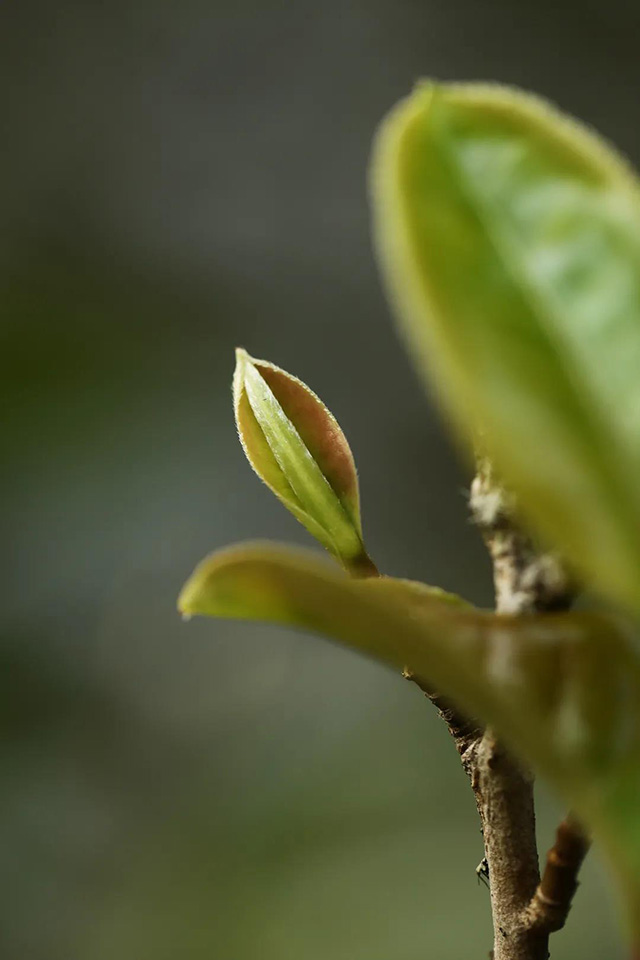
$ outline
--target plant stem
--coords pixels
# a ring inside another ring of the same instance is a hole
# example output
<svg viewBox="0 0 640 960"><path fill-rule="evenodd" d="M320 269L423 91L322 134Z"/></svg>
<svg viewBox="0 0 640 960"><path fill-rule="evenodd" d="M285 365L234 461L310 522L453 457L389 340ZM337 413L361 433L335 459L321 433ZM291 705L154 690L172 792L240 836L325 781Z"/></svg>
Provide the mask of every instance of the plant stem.
<svg viewBox="0 0 640 960"><path fill-rule="evenodd" d="M528 930L523 918L538 885L539 877L532 778L507 752L488 729L477 747L472 781L481 819L486 857L488 861L494 931L493 960L546 960L548 953L548 932Z"/></svg>
<svg viewBox="0 0 640 960"><path fill-rule="evenodd" d="M493 960L549 960L549 934L564 926L578 882L577 875L590 842L574 817L569 814L558 827L555 844L548 853L544 874L540 879L535 827L534 786L532 774L510 755L491 730L462 715L451 702L433 689L427 680L405 671L405 676L417 684L437 708L449 728L472 786L480 819L488 865L494 933ZM514 616L568 609L573 601L573 587L555 555L540 552L521 530L515 518L514 500L496 480L489 461L480 460L470 495L470 507L474 521L481 531L493 562L497 612Z"/></svg>
<svg viewBox="0 0 640 960"><path fill-rule="evenodd" d="M531 906L536 900L540 882L535 827L533 777L502 746L491 730L487 730L473 748L465 766L470 776L481 820L489 873L494 931L493 960L547 960L549 934L554 927L541 922L533 922ZM481 458L471 489L470 506L474 521L481 531L492 559L497 613L527 614L568 608L572 602L573 589L556 557L538 552L530 538L523 534L515 518L513 499L496 480L490 462Z"/></svg>
<svg viewBox="0 0 640 960"><path fill-rule="evenodd" d="M561 929L566 921L573 897L578 886L577 875L590 846L590 840L579 823L571 813L558 826L554 846L549 850L543 875L532 900L527 909L527 917L530 927L551 932Z"/></svg>

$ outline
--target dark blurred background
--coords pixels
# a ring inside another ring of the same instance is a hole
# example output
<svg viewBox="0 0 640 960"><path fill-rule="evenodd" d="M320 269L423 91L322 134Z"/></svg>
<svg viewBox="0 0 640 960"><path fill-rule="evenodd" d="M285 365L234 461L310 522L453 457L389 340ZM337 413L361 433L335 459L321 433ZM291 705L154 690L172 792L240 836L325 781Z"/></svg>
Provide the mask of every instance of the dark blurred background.
<svg viewBox="0 0 640 960"><path fill-rule="evenodd" d="M263 536L308 544L308 538L251 473L236 439L229 398L235 344L299 374L327 401L349 436L360 470L367 542L384 571L443 585L485 605L491 604L490 575L483 549L466 519L464 488L469 480L395 338L370 251L366 174L372 132L383 113L420 78L495 79L538 90L601 129L638 162L639 8L632 0L492 0L339 0L284 2L21 1L3 3L0 15L2 402L5 426L2 506L6 561L0 649L0 956L5 960L412 960L487 956L490 942L488 895L473 873L483 851L473 801L447 733L419 692L383 668L315 638L254 625L179 620L174 605L181 583L205 553L230 541ZM592 856L567 930L554 939L559 958L622 957L604 870ZM558 808L541 794L541 846L548 845Z"/></svg>

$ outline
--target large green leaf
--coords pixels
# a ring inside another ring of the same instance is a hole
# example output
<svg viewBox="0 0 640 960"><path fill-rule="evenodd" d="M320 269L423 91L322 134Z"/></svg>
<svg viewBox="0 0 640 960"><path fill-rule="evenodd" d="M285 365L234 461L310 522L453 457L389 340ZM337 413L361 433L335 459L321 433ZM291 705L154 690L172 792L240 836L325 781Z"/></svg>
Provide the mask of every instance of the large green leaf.
<svg viewBox="0 0 640 960"><path fill-rule="evenodd" d="M372 188L377 246L394 307L420 369L429 373L463 435L481 441L535 526L596 588L640 611L640 192L638 180L621 159L593 133L534 97L496 86L467 85L421 86L393 110L382 126L373 151Z"/></svg>
<svg viewBox="0 0 640 960"><path fill-rule="evenodd" d="M640 665L622 623L608 616L578 613L514 618L476 611L454 598L420 584L390 578L353 580L305 553L262 543L225 549L202 562L184 587L178 604L183 613L271 621L326 634L399 668L406 667L453 697L465 711L494 725L500 736L547 778L593 829L608 854L627 905L628 916L637 938L640 928Z"/></svg>

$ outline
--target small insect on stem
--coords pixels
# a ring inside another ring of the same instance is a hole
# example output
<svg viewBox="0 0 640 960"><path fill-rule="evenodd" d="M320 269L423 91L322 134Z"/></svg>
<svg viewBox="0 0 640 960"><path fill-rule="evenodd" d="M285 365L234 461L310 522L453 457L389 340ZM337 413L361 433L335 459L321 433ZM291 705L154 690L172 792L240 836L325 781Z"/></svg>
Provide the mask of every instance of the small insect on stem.
<svg viewBox="0 0 640 960"><path fill-rule="evenodd" d="M482 882L489 888L490 885L489 880L489 866L487 858L484 856L476 868L476 873L479 883Z"/></svg>

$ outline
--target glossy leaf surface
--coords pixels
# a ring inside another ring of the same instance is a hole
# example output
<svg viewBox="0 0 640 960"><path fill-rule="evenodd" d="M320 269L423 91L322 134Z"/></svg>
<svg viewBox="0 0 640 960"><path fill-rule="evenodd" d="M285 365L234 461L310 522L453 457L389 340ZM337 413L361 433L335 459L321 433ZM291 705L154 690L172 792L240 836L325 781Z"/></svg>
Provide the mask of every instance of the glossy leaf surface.
<svg viewBox="0 0 640 960"><path fill-rule="evenodd" d="M366 554L362 540L357 473L349 445L335 418L315 394L301 381L270 363L250 357L244 350L238 350L234 384L234 407L239 436L248 459L257 474L313 536L352 572L364 575L376 571Z"/></svg>
<svg viewBox="0 0 640 960"><path fill-rule="evenodd" d="M537 529L597 588L638 611L640 606L640 191L636 177L614 151L585 128L537 99L510 89L480 85L422 86L394 109L381 128L374 150L372 188L377 245L392 303L419 368L433 381L464 437L481 442Z"/></svg>
<svg viewBox="0 0 640 960"><path fill-rule="evenodd" d="M226 549L202 562L185 586L178 603L183 613L271 621L327 635L401 669L406 667L455 699L462 709L492 724L500 736L539 771L591 825L608 854L624 896L632 923L640 917L640 833L637 813L640 808L640 665L621 623L609 617L579 613L511 618L477 611L462 602L420 584L386 578L354 581L307 554L262 543Z"/></svg>

